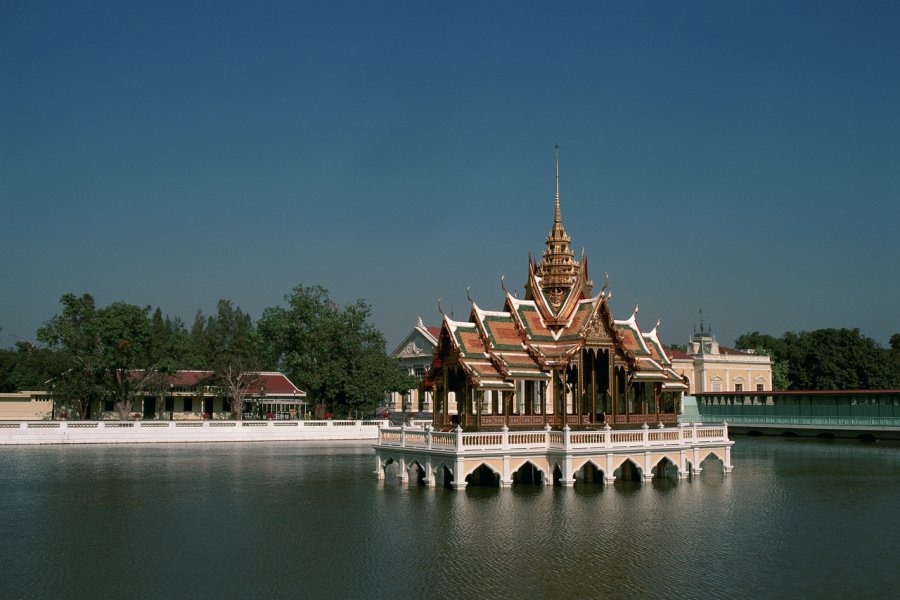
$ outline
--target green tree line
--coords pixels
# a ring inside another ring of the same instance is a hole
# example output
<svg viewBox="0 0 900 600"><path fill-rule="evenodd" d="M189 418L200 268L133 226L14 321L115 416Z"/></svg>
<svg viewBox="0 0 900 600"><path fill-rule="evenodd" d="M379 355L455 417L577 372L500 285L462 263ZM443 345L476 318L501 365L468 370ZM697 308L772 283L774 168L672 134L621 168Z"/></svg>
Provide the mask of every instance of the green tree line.
<svg viewBox="0 0 900 600"><path fill-rule="evenodd" d="M754 331L739 336L735 342L735 347L754 349L759 353L769 355L773 362L773 387L777 390L840 390L863 389L900 389L900 334L894 334L890 339L891 348L887 349L882 347L874 340L861 334L859 329L843 329L828 328L807 332L786 332L780 338Z"/></svg>
<svg viewBox="0 0 900 600"><path fill-rule="evenodd" d="M164 315L161 309L116 302L100 308L91 295L64 294L60 300L61 310L35 332L40 345L19 341L14 347L0 351L0 391L50 390L58 408L89 419L94 400L112 400L120 418L126 418L142 396L167 393L169 375L179 369L211 370L216 374L210 382L221 394L231 399L232 412L240 419L247 391L260 371L284 371L308 396L318 417L329 412L342 415L373 411L388 391L402 391L418 384L385 353L385 336L370 323L371 309L364 299L342 306L331 300L326 288L298 286L285 296L285 306L267 307L257 322L229 300L220 300L213 315L198 311L189 327L181 319Z"/></svg>

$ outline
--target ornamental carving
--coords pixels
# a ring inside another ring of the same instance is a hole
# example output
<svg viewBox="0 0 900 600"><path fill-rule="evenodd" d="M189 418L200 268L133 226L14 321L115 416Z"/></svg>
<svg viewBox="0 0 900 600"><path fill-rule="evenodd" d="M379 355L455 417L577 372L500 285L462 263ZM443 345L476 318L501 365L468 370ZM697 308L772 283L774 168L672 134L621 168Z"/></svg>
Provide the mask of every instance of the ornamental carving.
<svg viewBox="0 0 900 600"><path fill-rule="evenodd" d="M401 354L403 356L419 356L424 354L424 350L413 341L406 346Z"/></svg>
<svg viewBox="0 0 900 600"><path fill-rule="evenodd" d="M589 322L585 329L584 336L586 340L597 343L612 343L613 341L609 334L606 326L598 313Z"/></svg>
<svg viewBox="0 0 900 600"><path fill-rule="evenodd" d="M558 310L560 306L565 295L565 290L558 288L553 288L549 290L548 289L547 294L548 298L554 310Z"/></svg>

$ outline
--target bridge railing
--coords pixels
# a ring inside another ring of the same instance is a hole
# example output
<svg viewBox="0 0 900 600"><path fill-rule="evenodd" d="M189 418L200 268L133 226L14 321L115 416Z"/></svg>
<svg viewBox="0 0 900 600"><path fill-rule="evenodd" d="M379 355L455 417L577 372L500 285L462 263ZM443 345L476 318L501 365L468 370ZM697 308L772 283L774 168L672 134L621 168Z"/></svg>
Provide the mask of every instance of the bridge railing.
<svg viewBox="0 0 900 600"><path fill-rule="evenodd" d="M466 432L459 428L450 432L433 432L430 428L384 427L380 429L379 445L445 451L459 453L470 451L509 451L529 449L549 449L572 450L600 448L661 448L713 443L729 443L727 423L705 424L680 425L676 427L651 429L647 426L630 430L572 431L567 427L562 430L515 431L503 430L496 432Z"/></svg>
<svg viewBox="0 0 900 600"><path fill-rule="evenodd" d="M850 391L768 391L752 393L742 392L723 392L695 394L696 405L700 420L706 422L725 421L736 424L864 426L900 427L900 390L854 390Z"/></svg>

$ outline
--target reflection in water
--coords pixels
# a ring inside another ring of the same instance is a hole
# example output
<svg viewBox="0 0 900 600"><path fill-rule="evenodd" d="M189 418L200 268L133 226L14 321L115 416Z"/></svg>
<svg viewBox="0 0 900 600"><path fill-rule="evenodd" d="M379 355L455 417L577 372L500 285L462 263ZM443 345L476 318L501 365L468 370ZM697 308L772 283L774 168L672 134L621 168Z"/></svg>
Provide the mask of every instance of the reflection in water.
<svg viewBox="0 0 900 600"><path fill-rule="evenodd" d="M735 473L723 476L720 465L706 463L702 474L687 482L663 477L648 483L620 480L611 485L580 482L570 489L524 484L507 489L477 486L461 492L373 478L373 451L367 446L282 444L0 448L0 498L4 507L3 543L0 547L0 597L230 597L249 596L391 598L472 596L493 598L576 597L829 597L894 596L899 583L892 556L900 528L893 516L900 489L900 446L800 439L739 438L734 453Z"/></svg>

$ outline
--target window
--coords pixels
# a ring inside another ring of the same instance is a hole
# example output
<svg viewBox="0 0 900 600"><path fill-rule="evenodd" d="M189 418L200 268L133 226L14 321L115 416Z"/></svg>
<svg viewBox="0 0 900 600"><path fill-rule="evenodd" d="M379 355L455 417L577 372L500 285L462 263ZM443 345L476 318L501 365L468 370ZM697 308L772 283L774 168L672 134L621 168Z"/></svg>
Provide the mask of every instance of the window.
<svg viewBox="0 0 900 600"><path fill-rule="evenodd" d="M421 365L418 365L414 367L414 374L417 378L421 379L424 377L425 371L425 367Z"/></svg>
<svg viewBox="0 0 900 600"><path fill-rule="evenodd" d="M764 388L763 384L757 384L756 387L756 391L763 391L764 389Z"/></svg>
<svg viewBox="0 0 900 600"><path fill-rule="evenodd" d="M183 402L183 412L192 412L193 399L191 398L185 398Z"/></svg>
<svg viewBox="0 0 900 600"><path fill-rule="evenodd" d="M736 383L735 386L735 390L736 392L740 392L743 391L743 384L741 383Z"/></svg>
<svg viewBox="0 0 900 600"><path fill-rule="evenodd" d="M165 399L165 411L170 412L174 411L174 398L170 397Z"/></svg>

